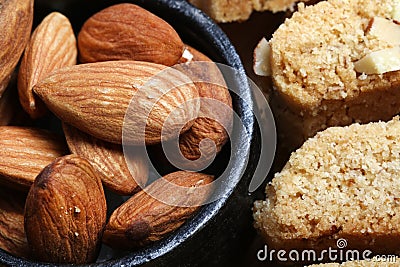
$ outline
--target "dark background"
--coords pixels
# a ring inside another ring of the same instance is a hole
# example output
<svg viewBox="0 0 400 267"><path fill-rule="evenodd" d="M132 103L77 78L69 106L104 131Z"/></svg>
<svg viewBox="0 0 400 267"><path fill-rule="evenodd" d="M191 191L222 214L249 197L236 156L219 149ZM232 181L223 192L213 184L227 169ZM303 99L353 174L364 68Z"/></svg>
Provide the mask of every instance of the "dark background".
<svg viewBox="0 0 400 267"><path fill-rule="evenodd" d="M261 77L254 74L252 67L253 63L253 52L259 41L264 37L268 40L272 37L272 34L279 26L290 14L282 12L274 14L270 12L254 12L251 16L249 20L242 22L227 23L225 24L220 23L219 25L226 33L235 47L242 61L248 77L254 81L264 93L267 99L272 89L270 78ZM249 247L247 244L243 248L243 253L241 261L238 265L243 267L280 266L276 263L266 261L262 262L257 260L257 253L259 250L264 248L264 241L254 232L248 234L252 236L252 241ZM275 162L270 174L280 170L283 162ZM264 199L263 187L257 195L258 199ZM287 155L286 155L281 155L284 162Z"/></svg>

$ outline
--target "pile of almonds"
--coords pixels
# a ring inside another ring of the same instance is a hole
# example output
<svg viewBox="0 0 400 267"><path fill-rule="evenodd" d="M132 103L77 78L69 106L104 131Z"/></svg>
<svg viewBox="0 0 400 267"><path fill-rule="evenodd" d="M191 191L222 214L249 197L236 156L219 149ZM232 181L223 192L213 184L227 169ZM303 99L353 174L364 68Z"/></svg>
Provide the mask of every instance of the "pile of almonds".
<svg viewBox="0 0 400 267"><path fill-rule="evenodd" d="M181 152L189 160L197 160L205 150L199 150L200 141L207 138L213 140L217 153L228 139L228 130L221 124L231 124L232 114L225 114L226 122L222 123L197 115L209 107L201 103L201 98L215 99L225 105L232 107L230 95L225 86L200 82L202 78L213 78L224 84L222 75L216 66L207 70L184 67L192 61L213 62L202 53L183 43L176 31L164 20L134 4L120 4L109 7L89 17L80 30L77 40L68 18L57 12L47 15L31 34L33 14L33 0L9 0L2 3L0 21L4 33L0 41L0 92L2 98L11 96L13 73L17 73L17 86L20 103L29 122L54 114L62 121L63 136L38 127L14 125L12 119L0 119L0 237L0 248L16 256L47 262L82 264L96 261L102 242L115 249L130 250L140 248L163 238L181 226L212 195L212 190L198 191L194 189L213 182L214 176L184 170L172 172L150 183L148 161L141 156L125 159L122 146L124 121L128 107L133 107L133 118L145 121L145 132L141 133L134 120L129 123L129 133L124 140L131 146L149 146L177 138ZM103 186L112 194L130 196L128 200L107 215L108 204ZM176 64L182 66L168 72L168 77L159 78L155 86L144 85L155 76ZM177 205L170 205L153 198L148 192L161 194L174 199ZM191 193L181 194L168 189L168 182L191 189ZM153 94L161 96L154 104L145 118L142 108L147 107ZM164 123L176 109L176 113L166 131ZM7 113L0 100L0 117L7 117ZM182 85L173 87L177 83Z"/></svg>

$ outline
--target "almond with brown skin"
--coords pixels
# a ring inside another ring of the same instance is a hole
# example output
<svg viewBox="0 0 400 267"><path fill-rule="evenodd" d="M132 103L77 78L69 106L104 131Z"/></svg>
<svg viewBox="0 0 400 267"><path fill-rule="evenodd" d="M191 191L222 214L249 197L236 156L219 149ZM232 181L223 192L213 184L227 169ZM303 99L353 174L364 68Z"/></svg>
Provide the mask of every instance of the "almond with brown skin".
<svg viewBox="0 0 400 267"><path fill-rule="evenodd" d="M57 263L71 263L80 264L92 262L96 259L101 243L101 239L106 220L106 202L101 181L97 173L88 161L76 155L69 155L57 159L43 170L36 179L28 194L25 207L25 229L28 243L32 251L32 255L41 261Z"/></svg>
<svg viewBox="0 0 400 267"><path fill-rule="evenodd" d="M62 138L54 134L44 130L33 128L29 128L14 126L0 126L0 183L12 184L17 187L24 190L28 190L34 180L41 170L55 159L65 154L68 150L65 143Z"/></svg>
<svg viewBox="0 0 400 267"><path fill-rule="evenodd" d="M125 159L121 145L114 144L106 142L91 136L71 126L64 123L63 128L69 148L71 152L89 160L101 176L103 184L112 191L121 195L132 195L140 190L141 186L145 186L148 178L148 168L146 159L138 155L136 157L129 159ZM129 160L131 165L131 170L135 173L131 173L125 160Z"/></svg>
<svg viewBox="0 0 400 267"><path fill-rule="evenodd" d="M7 0L1 2L0 15L1 38L0 39L0 96L2 95L10 80L12 73L20 58L28 42L31 32L33 17L33 8L34 0Z"/></svg>
<svg viewBox="0 0 400 267"><path fill-rule="evenodd" d="M205 174L181 171L178 171L167 175L161 179L157 180L147 187L145 191L142 191L133 196L113 212L106 227L103 238L103 242L112 247L128 250L140 247L159 240L163 238L181 226L186 220L194 215L194 214L212 193L212 186L205 189L198 187L208 185L213 181L213 177ZM174 206L164 203L152 197L152 195L163 195L163 199L172 200L176 205ZM185 187L185 190L174 190L168 186L168 182L180 186Z"/></svg>
<svg viewBox="0 0 400 267"><path fill-rule="evenodd" d="M56 71L34 87L34 91L46 103L47 107L63 121L97 138L114 143L121 144L123 128L125 126L124 141L128 144L135 145L152 144L178 137L180 133L189 129L193 123L192 119L197 117L199 109L198 91L196 87L187 76L178 71L159 64L139 61L108 61L103 62L83 64L65 68Z"/></svg>
<svg viewBox="0 0 400 267"><path fill-rule="evenodd" d="M178 65L177 68L190 77L194 82L199 91L199 95L201 99L199 116L194 122L193 126L187 131L180 136L179 143L180 150L185 158L193 161L198 159L203 155L203 159L199 162L196 162L192 167L188 162L185 167L202 168L203 163L207 163L215 153L219 153L222 147L227 141L229 136L227 131L231 131L233 114L232 107L232 100L223 76L221 72L211 59L194 48L187 46L187 50L193 55L191 62ZM200 152L199 146L200 142L209 138L211 143L203 145Z"/></svg>
<svg viewBox="0 0 400 267"><path fill-rule="evenodd" d="M71 66L76 64L77 56L77 48L76 41L72 27L68 19L63 15L57 12L53 12L46 16L33 33L29 43L26 49L20 65L18 77L18 89L20 101L25 111L33 118L38 118L43 116L47 110L45 106L33 93L32 89L34 85L45 77L54 70L67 66Z"/></svg>
<svg viewBox="0 0 400 267"><path fill-rule="evenodd" d="M6 251L15 256L22 257L26 258L29 257L29 249L24 229L24 209L26 194L21 193L10 189L6 187L0 187L0 248Z"/></svg>
<svg viewBox="0 0 400 267"><path fill-rule="evenodd" d="M113 60L136 60L152 62L170 66L175 65L182 55L184 49L184 45L177 33L167 22L146 10L136 5L128 3L124 3L111 6L97 13L88 19L84 24L78 36L79 57L80 61L84 63Z"/></svg>

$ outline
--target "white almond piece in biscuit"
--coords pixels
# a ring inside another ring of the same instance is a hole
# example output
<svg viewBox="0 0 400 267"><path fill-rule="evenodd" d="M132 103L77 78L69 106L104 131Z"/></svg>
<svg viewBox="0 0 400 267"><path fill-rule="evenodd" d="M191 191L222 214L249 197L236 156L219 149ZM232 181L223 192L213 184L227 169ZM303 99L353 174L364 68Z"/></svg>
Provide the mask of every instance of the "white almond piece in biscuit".
<svg viewBox="0 0 400 267"><path fill-rule="evenodd" d="M264 38L262 38L258 44L254 51L254 56L253 54L254 60L253 69L255 73L256 74L260 76L270 76L271 74L271 63L270 65L271 48L269 42Z"/></svg>
<svg viewBox="0 0 400 267"><path fill-rule="evenodd" d="M388 43L395 46L396 45L400 45L400 25L397 24L390 20L380 17L373 17L375 18L371 19L370 25L368 30L368 34L375 36L380 40Z"/></svg>
<svg viewBox="0 0 400 267"><path fill-rule="evenodd" d="M389 48L376 51L370 53L365 56L356 62L354 63L355 69L358 73L373 74L383 74L388 72L400 70L400 47L396 47L392 48Z"/></svg>
<svg viewBox="0 0 400 267"><path fill-rule="evenodd" d="M396 4L393 8L391 16L392 16L392 19L399 22L400 20L400 3L398 0Z"/></svg>

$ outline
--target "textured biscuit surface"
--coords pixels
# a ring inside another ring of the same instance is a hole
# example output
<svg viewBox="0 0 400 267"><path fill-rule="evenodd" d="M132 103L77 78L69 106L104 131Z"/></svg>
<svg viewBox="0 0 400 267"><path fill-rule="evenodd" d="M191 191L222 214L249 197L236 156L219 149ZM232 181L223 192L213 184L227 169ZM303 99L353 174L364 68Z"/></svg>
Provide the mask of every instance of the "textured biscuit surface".
<svg viewBox="0 0 400 267"><path fill-rule="evenodd" d="M248 19L251 14L254 10L259 11L266 11L266 10L274 12L284 11L289 9L293 9L295 3L299 0L189 0L189 2L198 7L204 11L214 19L219 22L242 21ZM311 0L304 0L301 2L307 2Z"/></svg>
<svg viewBox="0 0 400 267"><path fill-rule="evenodd" d="M321 248L333 244L340 238L346 238L350 246L357 248L363 247L377 252L382 249L386 252L398 250L400 231L400 120L396 117L388 123L383 122L371 123L364 125L355 124L345 127L331 127L305 142L303 146L292 154L288 162L281 172L276 174L273 180L266 188L267 197L265 201L256 201L254 208L255 226L264 237L273 245L293 247L299 246Z"/></svg>

